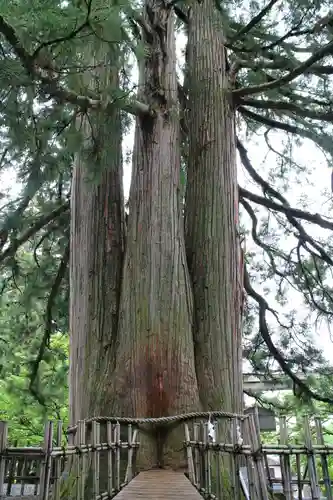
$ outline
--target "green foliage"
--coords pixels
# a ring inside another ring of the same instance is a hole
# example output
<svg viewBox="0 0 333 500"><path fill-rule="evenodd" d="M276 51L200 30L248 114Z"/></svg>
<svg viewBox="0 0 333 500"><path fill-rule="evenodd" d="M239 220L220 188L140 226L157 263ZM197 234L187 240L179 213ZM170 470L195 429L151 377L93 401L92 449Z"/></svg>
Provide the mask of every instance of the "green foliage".
<svg viewBox="0 0 333 500"><path fill-rule="evenodd" d="M310 430L312 442L317 443L318 437L314 419L319 416L320 418L322 430L322 438L325 445L333 445L333 426L332 411L331 407L322 403L313 401L303 402L298 398L291 394L286 394L273 397L263 398L260 402L266 407L275 408L277 411L277 415L281 415L286 416L288 432L288 444L304 445L306 441L304 418L307 418L310 424ZM279 442L279 424L277 420L277 432L263 432L261 436L262 442L269 444L275 444ZM327 456L327 464L329 471L329 476L332 477L333 473L333 457ZM319 455L316 459L316 466L321 478L323 477L322 464ZM305 471L307 466L307 457L304 455L300 455L300 464L303 471ZM328 381L323 377L317 382L327 394L328 390L323 388ZM295 456L292 456L291 465L296 472L296 461ZM324 486L322 490L324 493Z"/></svg>
<svg viewBox="0 0 333 500"><path fill-rule="evenodd" d="M32 444L39 444L43 437L44 421L50 419L67 421L67 408L68 390L67 386L68 368L67 303L67 296L59 293L54 307L57 311L52 322L52 329L48 337L42 359L38 363L38 359L45 332L45 310L47 306L49 288L53 278L52 261L46 245L42 255L37 256L39 267L37 268L30 252L20 251L20 269L18 277L8 276L3 283L3 291L0 301L0 412L0 418L9 421L10 429L9 436L11 441L18 440L22 445L28 441ZM37 375L33 381L33 373Z"/></svg>

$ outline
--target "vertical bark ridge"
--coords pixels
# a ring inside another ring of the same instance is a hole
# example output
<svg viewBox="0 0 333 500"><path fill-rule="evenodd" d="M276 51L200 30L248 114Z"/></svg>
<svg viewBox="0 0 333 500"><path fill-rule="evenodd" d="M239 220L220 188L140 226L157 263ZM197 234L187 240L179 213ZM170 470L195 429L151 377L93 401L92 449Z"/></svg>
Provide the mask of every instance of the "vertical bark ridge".
<svg viewBox="0 0 333 500"><path fill-rule="evenodd" d="M189 62L188 69L190 86L189 93L189 157L186 199L186 248L191 277L193 281L195 318L194 338L196 350L196 366L199 383L200 399L204 407L238 411L241 405L240 381L241 369L239 357L240 330L237 281L238 263L238 246L236 226L237 187L234 113L228 97L229 85L221 20L212 0L203 0L203 2L193 2L190 12L188 50Z"/></svg>
<svg viewBox="0 0 333 500"><path fill-rule="evenodd" d="M72 423L92 415L96 410L100 413L108 412L108 403L102 386L97 390L99 382L105 375L105 369L110 376L118 326L118 315L124 246L124 209L121 148L121 124L119 111L115 110L112 115L107 116L103 113L91 113L89 117L84 117L81 124L84 137L84 144L76 159L73 176L71 202L70 314L70 418ZM113 66L118 61L111 61L105 56L107 70L98 71L98 83L106 88L118 86L118 78L117 69ZM94 82L94 75L90 73L89 83Z"/></svg>
<svg viewBox="0 0 333 500"><path fill-rule="evenodd" d="M140 74L140 98L150 104L155 113L154 117L138 118L136 125L132 180L130 193L128 235L125 256L121 301L116 375L112 387L115 403L113 412L138 416L148 416L152 412L172 414L182 411L190 411L198 407L198 391L195 371L192 335L192 295L186 261L183 223L179 204L180 160L179 129L179 115L177 101L176 60L173 12L162 0L147 0L145 6L145 17L152 30L152 37L147 48L149 54L142 63ZM169 463L174 459L166 453L163 460ZM152 401L156 397L165 401ZM179 441L177 451L179 464Z"/></svg>

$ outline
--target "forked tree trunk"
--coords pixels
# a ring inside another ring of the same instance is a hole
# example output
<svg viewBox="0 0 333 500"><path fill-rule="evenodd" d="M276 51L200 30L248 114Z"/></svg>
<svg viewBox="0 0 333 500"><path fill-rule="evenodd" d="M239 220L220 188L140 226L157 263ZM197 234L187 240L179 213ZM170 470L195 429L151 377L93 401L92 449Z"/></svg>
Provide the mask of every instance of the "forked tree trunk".
<svg viewBox="0 0 333 500"><path fill-rule="evenodd" d="M174 23L172 10L166 7L163 1L146 0L145 18L152 31L149 46L150 56L146 58L140 70L141 98L155 110L155 116L137 120L129 208L129 221L120 308L118 347L114 383L111 388L115 396L114 412L128 415L157 417L192 411L198 408L199 401L194 359L192 332L193 305L191 288L186 261L183 222L180 204L180 154ZM151 447L142 458L142 465L180 466L183 454L175 451L179 446L179 441L175 448L165 443L163 456L150 455ZM169 436L169 442L175 437ZM159 452L162 446L160 441Z"/></svg>
<svg viewBox="0 0 333 500"><path fill-rule="evenodd" d="M236 169L235 133L234 112L231 103L225 50L222 29L222 20L213 0L194 1L189 16L188 61L189 105L189 154L186 205L186 242L188 262L193 285L195 320L194 334L196 366L201 403L204 409L222 409L226 411L239 411L242 405L240 302L242 292L237 285L239 244L236 230L238 207Z"/></svg>
<svg viewBox="0 0 333 500"><path fill-rule="evenodd" d="M110 161L98 183L85 182L84 177L92 162L79 160L74 173L72 200L71 274L71 423L92 414L108 414L138 417L171 415L201 409L238 410L241 404L239 352L240 338L238 323L240 308L237 296L237 242L235 224L236 193L234 120L226 92L227 78L221 34L216 30L213 2L204 0L203 5L193 4L189 27L190 133L190 150L186 212L187 234L187 259L185 253L184 229L180 203L180 157L174 25L172 12L162 0L146 0L144 16L148 27L147 38L148 52L140 71L140 98L152 107L152 115L137 119L125 254L123 255L123 203L120 160L119 116L110 117L108 122L97 125L96 131L106 158ZM168 435L162 454L156 454L151 441L141 440L141 467L161 465L183 468L182 433ZM116 155L108 152L110 146L116 149ZM159 435L161 451L163 436ZM193 309L193 289L196 304Z"/></svg>

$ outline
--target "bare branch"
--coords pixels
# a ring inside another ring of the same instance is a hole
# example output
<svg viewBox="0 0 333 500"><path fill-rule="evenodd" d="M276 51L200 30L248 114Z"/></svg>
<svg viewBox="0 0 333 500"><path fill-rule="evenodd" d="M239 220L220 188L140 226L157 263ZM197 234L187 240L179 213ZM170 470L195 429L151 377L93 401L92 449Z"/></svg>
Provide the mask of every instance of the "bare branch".
<svg viewBox="0 0 333 500"><path fill-rule="evenodd" d="M240 187L239 190L240 196L248 199L255 203L256 203L265 207L285 214L293 217L302 219L315 224L321 227L326 229L333 230L333 223L327 220L322 218L319 214L313 214L299 209L293 208L288 205L279 204L269 199L255 194L245 189Z"/></svg>
<svg viewBox="0 0 333 500"><path fill-rule="evenodd" d="M312 130L308 130L302 127L281 122L274 119L265 117L249 110L242 106L239 106L238 110L242 115L246 116L252 120L263 124L270 128L281 130L291 133L310 140L325 151L332 155L333 149L328 146L331 145L332 141L330 137L324 134L318 135L314 132Z"/></svg>
<svg viewBox="0 0 333 500"><path fill-rule="evenodd" d="M237 148L243 165L254 181L258 183L261 187L264 193L264 194L268 193L272 195L281 201L285 205L289 206L289 204L285 198L266 181L259 175L252 165L247 153L246 149L237 136Z"/></svg>
<svg viewBox="0 0 333 500"><path fill-rule="evenodd" d="M250 217L252 222L251 236L254 242L261 248L265 251L269 258L274 273L284 279L287 279L287 274L284 273L278 270L273 256L274 254L282 259L288 263L290 263L290 257L288 257L282 252L276 249L262 241L259 237L257 232L258 220L253 209L249 203L243 198L241 198L240 202Z"/></svg>

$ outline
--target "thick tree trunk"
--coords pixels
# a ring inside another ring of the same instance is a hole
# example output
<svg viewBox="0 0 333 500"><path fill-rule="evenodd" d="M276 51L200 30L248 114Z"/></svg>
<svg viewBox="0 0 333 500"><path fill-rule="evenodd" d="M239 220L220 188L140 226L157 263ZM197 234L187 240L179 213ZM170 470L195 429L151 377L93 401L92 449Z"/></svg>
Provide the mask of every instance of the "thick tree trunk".
<svg viewBox="0 0 333 500"><path fill-rule="evenodd" d="M194 2L190 11L188 48L189 114L189 156L186 204L186 248L191 277L193 282L195 327L194 332L196 368L199 385L200 400L204 409L222 409L228 411L239 411L242 405L240 311L240 291L237 285L239 243L236 230L238 207L237 191L234 112L231 103L225 50L222 29L222 21L213 0L203 0L203 2Z"/></svg>
<svg viewBox="0 0 333 500"><path fill-rule="evenodd" d="M141 68L142 98L155 109L155 116L137 120L132 179L129 206L129 221L121 298L119 326L119 341L114 384L110 387L115 396L114 412L125 415L146 416L165 416L198 409L198 391L195 370L192 330L192 294L186 262L183 223L179 199L180 179L179 119L177 99L175 40L172 11L161 1L147 0L145 11L146 22L151 27L150 54ZM179 441L176 447L169 445L173 438L169 435L169 443L165 444L163 456L148 456L148 449L142 460L142 465L180 466L182 461L179 455ZM159 452L162 445L159 441Z"/></svg>
<svg viewBox="0 0 333 500"><path fill-rule="evenodd" d="M241 403L239 305L237 294L237 243L235 223L236 192L234 118L226 94L227 79L222 38L215 27L214 10L211 0L204 0L203 5L193 4L189 29L190 147L187 198L187 256L186 260L183 221L180 199L180 156L174 25L172 11L163 0L146 0L144 17L149 30L145 33L149 53L141 67L140 98L152 107L152 115L137 119L125 254L123 238L123 205L119 115L115 112L114 117L96 116L93 120L93 138L100 140L90 160L81 155L75 167L72 194L71 263L71 366L70 370L71 422L96 414L142 417L159 417L201 409L239 410ZM158 448L154 447L152 440L141 440L141 468L156 465L178 468L185 466L181 433L158 434ZM98 180L87 182L85 177L101 163ZM91 138L90 124L85 120L86 136ZM193 308L193 288L195 300L195 315ZM103 152L103 159L99 162L99 152ZM193 281L191 285L187 259Z"/></svg>
<svg viewBox="0 0 333 500"><path fill-rule="evenodd" d="M73 425L79 420L97 414L110 414L110 407L101 383L107 373L110 378L113 367L110 361L114 352L118 325L118 314L124 246L124 210L121 149L121 125L119 112L115 110L112 115L92 113L78 122L85 137L85 142L81 152L77 158L73 174L71 204L71 249L70 272L70 420ZM118 87L117 69L99 70L95 81L103 88ZM106 56L109 68L113 67L115 61L110 61ZM90 72L89 84L93 84L94 80Z"/></svg>

